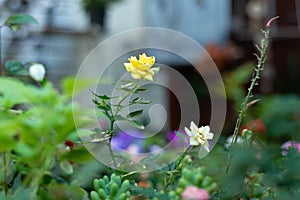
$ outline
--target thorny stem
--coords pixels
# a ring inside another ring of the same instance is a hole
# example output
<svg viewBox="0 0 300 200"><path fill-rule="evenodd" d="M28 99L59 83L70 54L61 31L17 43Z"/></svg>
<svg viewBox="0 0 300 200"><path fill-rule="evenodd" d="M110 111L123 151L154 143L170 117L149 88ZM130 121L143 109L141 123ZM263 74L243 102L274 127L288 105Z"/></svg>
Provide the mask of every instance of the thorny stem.
<svg viewBox="0 0 300 200"><path fill-rule="evenodd" d="M250 86L249 86L247 94L241 106L236 124L234 129L233 138L229 152L229 157L226 169L226 173L228 173L232 159L232 145L237 142L238 135L243 118L245 115L248 108L248 104L249 100L253 96L252 93L255 86L258 85L258 81L260 77L260 73L263 69L265 60L266 60L266 51L268 46L269 38L269 26L267 26L265 31L263 30L264 37L261 41L261 45L260 47L256 45L256 47L259 53L259 55L255 54L255 57L256 55L258 61L257 65L254 70L252 77Z"/></svg>
<svg viewBox="0 0 300 200"><path fill-rule="evenodd" d="M114 167L117 168L117 164L115 159L114 154L112 150L111 143L113 130L114 128L114 123L117 121L113 118L118 115L118 113L125 107L122 107L122 103L131 95L138 86L139 80L137 80L134 84L132 90L128 92L127 92L125 96L121 98L116 106L116 111L114 115L112 111L111 110L111 114L112 118L108 120L110 120L110 129L109 131L111 135L109 139L107 144L110 154L111 155Z"/></svg>

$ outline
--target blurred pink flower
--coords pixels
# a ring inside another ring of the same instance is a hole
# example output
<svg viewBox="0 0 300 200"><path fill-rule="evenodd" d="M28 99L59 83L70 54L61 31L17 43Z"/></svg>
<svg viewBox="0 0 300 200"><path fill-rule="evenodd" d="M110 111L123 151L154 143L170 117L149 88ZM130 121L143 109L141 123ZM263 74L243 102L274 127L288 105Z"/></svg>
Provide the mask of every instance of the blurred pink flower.
<svg viewBox="0 0 300 200"><path fill-rule="evenodd" d="M187 186L183 192L182 195L181 194L183 200L207 200L209 199L209 195L208 191L207 191L203 189L198 188L194 186Z"/></svg>
<svg viewBox="0 0 300 200"><path fill-rule="evenodd" d="M295 148L300 154L300 143L299 143L292 141L288 141L284 143L283 143L281 147L282 151L282 155L286 155L287 153L287 151L290 147Z"/></svg>

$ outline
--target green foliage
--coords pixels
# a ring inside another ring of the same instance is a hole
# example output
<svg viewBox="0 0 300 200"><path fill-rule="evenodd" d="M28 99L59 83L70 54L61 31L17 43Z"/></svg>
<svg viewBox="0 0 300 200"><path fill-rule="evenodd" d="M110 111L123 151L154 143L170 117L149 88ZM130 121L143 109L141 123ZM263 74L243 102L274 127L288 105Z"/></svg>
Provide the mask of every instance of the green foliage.
<svg viewBox="0 0 300 200"><path fill-rule="evenodd" d="M298 176L297 169L300 165L300 153L294 148L290 148L286 156L281 155L280 145L274 144L270 144L266 145L255 139L251 145L233 145L232 150L232 165L227 175L223 170L215 174L214 177L218 179L220 185L215 196L222 199L249 199L253 198L264 199L298 199L300 195L299 191L300 185L300 177ZM214 155L213 159L218 159Z"/></svg>
<svg viewBox="0 0 300 200"><path fill-rule="evenodd" d="M124 120L130 122L136 129L144 130L144 125L139 121L135 119L143 113L143 109L133 111L129 113L125 116L123 116L119 113L124 109L134 105L143 104L149 104L151 101L145 101L140 97L136 97L131 100L127 99L133 94L138 94L147 90L147 89L139 87L138 82L129 81L131 80L126 81L122 80L123 84L119 86L114 86L118 90L123 91L123 96L117 97L113 97L105 95L99 95L92 92L94 96L93 100L92 100L95 105L105 116L109 121L111 126L107 133L111 136L113 131L113 127L115 122ZM117 104L111 104L112 100L118 98ZM128 102L125 101L128 100Z"/></svg>
<svg viewBox="0 0 300 200"><path fill-rule="evenodd" d="M265 125L268 132L268 140L277 140L282 141L290 139L299 139L300 115L300 98L296 96L290 95L278 95L276 96L265 97L262 102L260 102L255 110L255 114L257 118L261 118Z"/></svg>
<svg viewBox="0 0 300 200"><path fill-rule="evenodd" d="M86 192L82 188L75 186L71 185L57 184L53 184L48 187L47 190L41 189L39 197L39 199L44 200L58 200L56 199L62 200L66 200L70 199L75 200L81 200L87 198L87 196Z"/></svg>
<svg viewBox="0 0 300 200"><path fill-rule="evenodd" d="M0 82L1 87L0 90L0 129L3 130L0 135L1 144L0 149L3 159L0 160L1 172L0 180L2 185L1 190L11 194L17 192L14 188L20 188L29 189L32 198L38 193L41 183L47 188L47 184L42 183L43 178L46 174L50 175L51 179L55 180L54 176L50 173L59 156L59 162L64 163L60 166L68 167L72 167L71 165L67 166L69 156L60 156L71 150L67 150L64 142L74 136L76 129L82 127L87 122L83 115L84 113L63 94L59 94L57 90L53 88L52 83L47 83L41 88L31 85L26 85L17 79L1 77ZM69 186L60 186L67 190ZM76 117L76 125L73 117Z"/></svg>
<svg viewBox="0 0 300 200"><path fill-rule="evenodd" d="M21 28L22 24L23 25L33 24L38 25L38 23L36 19L29 15L23 14L14 14L6 20L5 25L6 26L8 26L11 30L16 31Z"/></svg>
<svg viewBox="0 0 300 200"><path fill-rule="evenodd" d="M113 199L118 200L129 200L131 195L129 190L130 184L128 180L122 181L120 177L114 174L112 174L110 178L110 179L106 176L105 176L101 179L95 179L94 182L94 189L95 190L90 193L90 198L93 200L109 200Z"/></svg>
<svg viewBox="0 0 300 200"><path fill-rule="evenodd" d="M17 75L22 76L22 75L24 76L28 75L28 69L26 69L24 65L20 62L15 60L8 60L7 62L6 60L5 66L6 72L7 70L7 75L10 76L19 76Z"/></svg>

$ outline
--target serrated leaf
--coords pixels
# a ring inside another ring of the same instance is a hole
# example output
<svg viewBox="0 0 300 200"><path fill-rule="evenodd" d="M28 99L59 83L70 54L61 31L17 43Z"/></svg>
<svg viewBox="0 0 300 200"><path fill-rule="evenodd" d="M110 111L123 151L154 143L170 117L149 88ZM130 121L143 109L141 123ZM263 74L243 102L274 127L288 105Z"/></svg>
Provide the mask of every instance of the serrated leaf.
<svg viewBox="0 0 300 200"><path fill-rule="evenodd" d="M130 113L125 117L127 118L131 118L141 115L143 112L142 108L141 110L134 111Z"/></svg>
<svg viewBox="0 0 300 200"><path fill-rule="evenodd" d="M15 31L19 29L20 29L21 25L32 24L38 25L38 21L33 17L29 15L23 14L17 14L13 15L6 20L5 25L12 29L11 30Z"/></svg>
<svg viewBox="0 0 300 200"><path fill-rule="evenodd" d="M144 130L144 126L141 122L134 120L129 120L130 123L137 128L141 130Z"/></svg>

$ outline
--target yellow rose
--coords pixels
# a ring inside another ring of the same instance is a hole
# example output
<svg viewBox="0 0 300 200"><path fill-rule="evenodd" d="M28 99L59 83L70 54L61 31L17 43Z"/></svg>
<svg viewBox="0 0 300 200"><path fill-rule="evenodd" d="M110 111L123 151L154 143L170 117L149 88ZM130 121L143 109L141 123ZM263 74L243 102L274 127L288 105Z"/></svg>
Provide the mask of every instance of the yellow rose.
<svg viewBox="0 0 300 200"><path fill-rule="evenodd" d="M147 56L144 52L142 55L139 55L139 59L138 59L134 56L132 56L128 59L130 63L124 63L124 65L127 71L132 73L131 74L132 78L138 80L143 78L150 81L153 81L153 77L155 74L155 72L158 72L159 68L151 68L155 62L155 58L154 56L148 57Z"/></svg>

